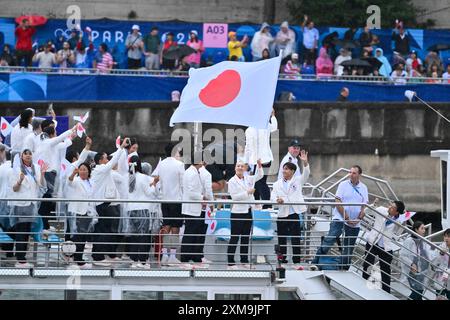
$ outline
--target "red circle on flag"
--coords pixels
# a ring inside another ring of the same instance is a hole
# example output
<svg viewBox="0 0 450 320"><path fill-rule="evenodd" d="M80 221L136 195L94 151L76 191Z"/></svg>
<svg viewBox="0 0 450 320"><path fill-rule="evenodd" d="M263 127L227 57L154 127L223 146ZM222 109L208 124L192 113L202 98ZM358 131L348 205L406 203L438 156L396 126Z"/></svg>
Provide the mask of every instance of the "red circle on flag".
<svg viewBox="0 0 450 320"><path fill-rule="evenodd" d="M241 87L241 79L240 75L237 71L233 70L226 70L220 74L214 79L209 82L200 92L199 97L202 103L208 107L215 108L220 108L225 106L232 102L238 95L240 91Z"/></svg>
<svg viewBox="0 0 450 320"><path fill-rule="evenodd" d="M3 122L1 125L1 130L5 130L7 128L7 124Z"/></svg>

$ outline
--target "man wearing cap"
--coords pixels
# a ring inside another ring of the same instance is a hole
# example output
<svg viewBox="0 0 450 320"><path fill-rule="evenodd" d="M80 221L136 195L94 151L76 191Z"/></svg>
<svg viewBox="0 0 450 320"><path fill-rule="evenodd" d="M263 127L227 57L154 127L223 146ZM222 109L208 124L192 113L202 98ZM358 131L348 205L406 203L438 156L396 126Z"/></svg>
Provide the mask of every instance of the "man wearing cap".
<svg viewBox="0 0 450 320"><path fill-rule="evenodd" d="M298 139L293 139L289 145L288 152L284 158L282 160L280 164L278 176L277 180L279 180L283 178L283 167L285 163L290 162L296 165L297 166L297 170L295 172L295 176L301 177L300 176L302 175L302 171L300 169L298 163L298 158L300 154L301 148L301 147L300 143Z"/></svg>
<svg viewBox="0 0 450 320"><path fill-rule="evenodd" d="M230 41L228 42L229 58L231 61L231 57L236 57L238 62L239 61L244 62L245 58L243 54L242 48L245 48L247 45L247 37L243 37L245 38L241 41L237 40L236 32L232 31L231 30L228 34Z"/></svg>
<svg viewBox="0 0 450 320"><path fill-rule="evenodd" d="M144 51L144 44L142 40L141 34L139 32L140 29L138 25L132 25L132 32L127 37L125 45L126 45L128 58L128 69L140 69L141 65L142 52Z"/></svg>
<svg viewBox="0 0 450 320"><path fill-rule="evenodd" d="M160 40L158 27L154 26L156 27L152 27L151 32L144 37L144 44L145 50L144 55L146 56L145 61L145 65L146 69L151 70L159 70L160 66L161 38Z"/></svg>

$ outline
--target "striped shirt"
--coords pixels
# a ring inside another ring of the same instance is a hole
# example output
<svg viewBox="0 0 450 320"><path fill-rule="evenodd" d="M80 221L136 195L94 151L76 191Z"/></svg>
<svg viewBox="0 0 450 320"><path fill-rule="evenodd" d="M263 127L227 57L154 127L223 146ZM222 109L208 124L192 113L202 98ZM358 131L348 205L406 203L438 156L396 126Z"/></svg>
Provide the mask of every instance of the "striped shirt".
<svg viewBox="0 0 450 320"><path fill-rule="evenodd" d="M301 71L300 67L298 64L294 64L290 59L285 66L284 69L284 73L290 75L296 76L300 75L300 71ZM295 79L297 77L290 77L288 78L293 78Z"/></svg>
<svg viewBox="0 0 450 320"><path fill-rule="evenodd" d="M97 69L102 73L108 73L111 68L112 70L113 63L113 59L111 55L107 52L102 55L102 59L101 61L97 63Z"/></svg>

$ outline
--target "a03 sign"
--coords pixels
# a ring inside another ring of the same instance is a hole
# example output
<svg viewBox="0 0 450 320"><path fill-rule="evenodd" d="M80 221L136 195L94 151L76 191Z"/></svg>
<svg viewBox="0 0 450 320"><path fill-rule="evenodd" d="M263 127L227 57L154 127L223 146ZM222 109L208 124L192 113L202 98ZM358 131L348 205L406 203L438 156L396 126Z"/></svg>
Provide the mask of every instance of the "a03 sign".
<svg viewBox="0 0 450 320"><path fill-rule="evenodd" d="M205 23L203 26L203 37L204 47L211 48L226 48L228 39L227 40L228 30L228 24L218 24Z"/></svg>

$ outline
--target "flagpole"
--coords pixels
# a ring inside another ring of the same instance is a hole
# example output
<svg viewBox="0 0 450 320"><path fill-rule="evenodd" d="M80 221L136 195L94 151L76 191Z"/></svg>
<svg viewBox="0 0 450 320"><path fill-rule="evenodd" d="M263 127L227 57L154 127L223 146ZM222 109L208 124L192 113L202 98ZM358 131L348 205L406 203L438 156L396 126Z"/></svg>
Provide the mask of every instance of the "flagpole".
<svg viewBox="0 0 450 320"><path fill-rule="evenodd" d="M194 135L194 152L197 152L202 150L203 149L202 138L201 140L202 132L202 123L196 122L194 124L193 137Z"/></svg>
<svg viewBox="0 0 450 320"><path fill-rule="evenodd" d="M416 93L415 95L420 102L421 102L438 114L440 116L449 123L450 123L450 120L447 118L442 114L426 102L419 97L418 96Z"/></svg>

